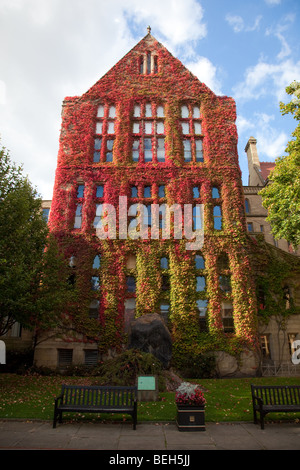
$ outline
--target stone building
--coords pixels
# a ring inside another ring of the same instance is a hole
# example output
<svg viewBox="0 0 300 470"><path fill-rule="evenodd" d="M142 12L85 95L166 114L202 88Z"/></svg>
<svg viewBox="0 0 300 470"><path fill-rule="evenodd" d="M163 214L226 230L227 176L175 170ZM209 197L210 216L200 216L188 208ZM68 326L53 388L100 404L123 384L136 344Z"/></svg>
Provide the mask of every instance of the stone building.
<svg viewBox="0 0 300 470"><path fill-rule="evenodd" d="M132 321L146 315L156 314L169 329L172 339L172 359L175 365L182 368L188 358L212 351L217 353L219 375L239 373L255 375L260 361L256 353L260 337L258 314L259 301L257 280L261 269L268 269L270 253L261 240L261 235L276 250L267 225L258 190L265 184L264 173L259 165L254 139L250 138L247 148L250 176L249 185L243 189L237 151L236 111L234 99L224 96L217 96L194 76L154 38L149 30L146 36L82 96L66 98L63 103L60 142L52 201L43 201L43 211L70 267L70 280L79 292L77 306L66 306L62 313L66 328L40 336L35 352L35 361L38 366L65 367L71 364L93 364L128 347ZM241 368L230 353L240 350L242 359ZM289 255L287 244L280 246L288 257L299 260L296 255ZM292 325L293 334L300 334L299 321ZM254 263L256 250L263 262Z"/></svg>

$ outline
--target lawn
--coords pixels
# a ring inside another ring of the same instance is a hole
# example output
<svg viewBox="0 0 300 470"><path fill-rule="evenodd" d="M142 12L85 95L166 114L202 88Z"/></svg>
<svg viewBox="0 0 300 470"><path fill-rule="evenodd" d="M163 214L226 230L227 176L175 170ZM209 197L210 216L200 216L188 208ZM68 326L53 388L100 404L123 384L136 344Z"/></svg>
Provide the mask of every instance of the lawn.
<svg viewBox="0 0 300 470"><path fill-rule="evenodd" d="M12 374L0 374L0 419L34 419L51 420L53 416L54 398L59 395L61 383L76 384L92 384L91 379L86 377L36 376L24 376ZM265 378L221 379L206 379L198 380L186 379L200 384L204 391L206 402L206 422L243 421L252 421L253 417L250 384L300 384L300 377L271 377ZM138 402L138 421L176 421L176 406L174 400L174 392L159 393L159 402ZM120 416L104 414L100 416L92 414L88 416L81 415L80 419L121 420L130 420L130 416ZM289 414L269 414L266 419L282 420L300 420L300 413L291 413ZM78 418L78 415L65 415L68 420Z"/></svg>

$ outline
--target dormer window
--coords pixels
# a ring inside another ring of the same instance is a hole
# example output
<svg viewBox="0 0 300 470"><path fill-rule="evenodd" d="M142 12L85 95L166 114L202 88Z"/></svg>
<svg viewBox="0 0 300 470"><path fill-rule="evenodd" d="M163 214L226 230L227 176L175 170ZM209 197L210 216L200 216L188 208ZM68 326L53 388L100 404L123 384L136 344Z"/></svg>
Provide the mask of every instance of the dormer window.
<svg viewBox="0 0 300 470"><path fill-rule="evenodd" d="M158 58L156 54L152 52L148 51L147 52L143 54L140 58L139 67L140 74L146 75L150 75L157 74L158 72Z"/></svg>

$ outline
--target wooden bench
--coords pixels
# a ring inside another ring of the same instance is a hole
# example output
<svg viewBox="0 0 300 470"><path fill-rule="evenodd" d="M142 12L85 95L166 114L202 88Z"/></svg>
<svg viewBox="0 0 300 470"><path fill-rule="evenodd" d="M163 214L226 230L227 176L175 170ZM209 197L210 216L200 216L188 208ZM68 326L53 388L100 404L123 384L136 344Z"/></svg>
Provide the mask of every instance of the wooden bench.
<svg viewBox="0 0 300 470"><path fill-rule="evenodd" d="M251 386L253 407L254 423L257 424L257 412L260 412L260 417L261 429L264 429L264 418L267 413L274 412L300 412L300 385L280 386L258 386L252 384Z"/></svg>
<svg viewBox="0 0 300 470"><path fill-rule="evenodd" d="M123 413L131 415L133 422L133 429L136 430L137 418L137 387L117 386L86 386L62 385L61 394L55 399L54 410L53 428L55 428L57 420L62 423L62 412L107 413Z"/></svg>

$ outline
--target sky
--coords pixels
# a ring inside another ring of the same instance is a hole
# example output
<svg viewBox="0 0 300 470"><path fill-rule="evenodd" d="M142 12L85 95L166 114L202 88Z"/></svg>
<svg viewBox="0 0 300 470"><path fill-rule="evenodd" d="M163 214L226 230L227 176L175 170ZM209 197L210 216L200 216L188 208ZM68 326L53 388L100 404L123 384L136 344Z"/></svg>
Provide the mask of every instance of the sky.
<svg viewBox="0 0 300 470"><path fill-rule="evenodd" d="M43 199L51 199L58 153L62 103L65 97L82 95L147 34L147 26L151 25L151 34L216 94L230 96L236 100L239 162L244 186L248 184L248 169L245 147L250 136L256 137L259 160L269 162L284 154L286 146L297 123L290 115L281 116L279 101L289 102L285 89L293 80L300 80L300 0L154 0L150 2L142 0L0 0L0 144L9 150L12 161L23 166L23 170Z"/></svg>

